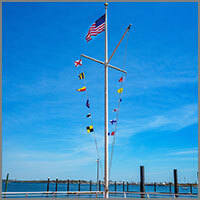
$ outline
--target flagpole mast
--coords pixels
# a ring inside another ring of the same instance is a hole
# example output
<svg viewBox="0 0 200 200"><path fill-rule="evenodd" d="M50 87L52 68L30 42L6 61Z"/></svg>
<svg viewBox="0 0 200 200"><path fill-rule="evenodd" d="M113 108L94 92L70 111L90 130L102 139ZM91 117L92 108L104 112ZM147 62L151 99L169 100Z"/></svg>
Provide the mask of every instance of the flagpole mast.
<svg viewBox="0 0 200 200"><path fill-rule="evenodd" d="M105 144L104 151L105 156L104 161L104 197L107 198L108 198L109 194L109 186L108 173L109 175L108 168L108 67L110 67L116 70L120 71L124 73L128 73L126 71L118 68L109 64L110 61L116 50L120 44L126 33L130 28L130 24L129 26L124 34L121 39L108 61L108 42L107 23L107 10L108 4L107 2L103 5L105 5L105 61L103 62L88 56L82 54L81 56L94 61L98 63L103 64L105 69L105 100L104 98L105 106L105 119L104 123L105 128L104 133L105 135L104 140ZM91 38L90 31L87 33L89 34L88 39L86 38L87 41L91 40Z"/></svg>
<svg viewBox="0 0 200 200"><path fill-rule="evenodd" d="M108 59L108 42L107 25L107 9L108 3L103 4L105 5L105 160L104 165L105 163L104 182L104 186L105 198L108 198L108 63L107 65Z"/></svg>

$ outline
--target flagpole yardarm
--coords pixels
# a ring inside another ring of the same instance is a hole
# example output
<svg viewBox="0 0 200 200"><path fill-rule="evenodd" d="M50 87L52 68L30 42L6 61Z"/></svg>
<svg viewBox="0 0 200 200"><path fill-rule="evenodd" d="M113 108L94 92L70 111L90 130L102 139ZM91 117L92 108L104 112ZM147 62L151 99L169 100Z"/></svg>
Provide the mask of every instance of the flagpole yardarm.
<svg viewBox="0 0 200 200"><path fill-rule="evenodd" d="M91 57L87 56L83 54L81 54L81 56L94 61L99 63L105 65L105 63L101 61ZM127 73L127 71L121 69L109 64L106 65L109 67L115 69L124 73Z"/></svg>
<svg viewBox="0 0 200 200"><path fill-rule="evenodd" d="M132 24L129 24L129 25L126 30L121 39L114 50L108 61L108 64L119 46L124 37L129 30Z"/></svg>

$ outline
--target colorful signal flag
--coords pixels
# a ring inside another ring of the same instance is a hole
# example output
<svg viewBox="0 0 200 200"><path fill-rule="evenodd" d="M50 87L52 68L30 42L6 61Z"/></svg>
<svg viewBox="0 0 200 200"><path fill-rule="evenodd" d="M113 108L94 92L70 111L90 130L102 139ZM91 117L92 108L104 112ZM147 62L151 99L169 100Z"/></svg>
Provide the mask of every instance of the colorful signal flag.
<svg viewBox="0 0 200 200"><path fill-rule="evenodd" d="M81 79L85 79L84 71L82 74L81 72L78 76L81 81Z"/></svg>
<svg viewBox="0 0 200 200"><path fill-rule="evenodd" d="M81 67L82 63L82 59L79 60L75 61L74 64L75 62L75 67L78 67L79 64Z"/></svg>
<svg viewBox="0 0 200 200"><path fill-rule="evenodd" d="M89 108L90 108L89 101L87 98L86 106Z"/></svg>
<svg viewBox="0 0 200 200"><path fill-rule="evenodd" d="M119 82L122 82L123 81L123 77L122 76L119 80Z"/></svg>
<svg viewBox="0 0 200 200"><path fill-rule="evenodd" d="M117 90L118 93L122 93L123 92L123 88L121 88Z"/></svg>
<svg viewBox="0 0 200 200"><path fill-rule="evenodd" d="M90 133L90 132L94 132L93 126L92 125L87 127L87 132Z"/></svg>
<svg viewBox="0 0 200 200"><path fill-rule="evenodd" d="M86 87L85 86L76 90L76 91L83 92L81 91L86 91Z"/></svg>

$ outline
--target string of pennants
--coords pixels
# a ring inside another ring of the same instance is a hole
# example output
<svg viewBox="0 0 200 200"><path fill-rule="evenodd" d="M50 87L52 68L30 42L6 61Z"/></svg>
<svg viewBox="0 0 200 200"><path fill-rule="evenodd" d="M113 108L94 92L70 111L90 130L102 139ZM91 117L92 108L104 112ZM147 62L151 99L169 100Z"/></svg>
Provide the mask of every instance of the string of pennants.
<svg viewBox="0 0 200 200"><path fill-rule="evenodd" d="M85 116L91 119L91 115L90 106L89 98L87 92L86 86L84 86L80 88L75 91L82 92L86 91L87 99L86 103L86 107L90 109L89 110L90 112ZM91 125L87 126L86 129L88 133L93 132L94 132L94 130L92 120L91 121ZM76 68L78 68L78 66L82 66L82 59L78 60L74 62ZM78 76L79 80L85 79L85 75L84 71L80 73L78 73ZM85 85L85 80L84 83ZM83 68L82 69L83 71Z"/></svg>
<svg viewBox="0 0 200 200"><path fill-rule="evenodd" d="M79 80L83 80L84 84L84 86L76 90L76 91L81 92L85 92L87 97L86 103L85 104L86 106L89 110L88 114L85 116L90 119L90 125L86 127L86 131L89 133L93 133L96 149L100 165L101 173L103 176L103 170L101 161L98 148L96 137L94 131L92 116L91 108L90 103L89 97L87 91L86 83L85 78L85 74L84 69L85 68L81 67L78 66L82 66L82 56L80 59L74 62L76 69L78 69L78 68L81 69L81 73L78 72L78 70L77 71L78 76Z"/></svg>
<svg viewBox="0 0 200 200"><path fill-rule="evenodd" d="M115 125L114 130L115 131L109 132L108 133L109 136L114 136L116 134L117 126L118 119L119 113L120 104L122 101L121 95L123 91L122 83L124 78L122 77L117 81L121 82L121 86L120 87L117 91L119 94L118 107L112 110L114 111L111 112L116 112L116 118L112 120L110 120L110 124L113 125Z"/></svg>
<svg viewBox="0 0 200 200"><path fill-rule="evenodd" d="M115 135L116 131L117 124L118 120L119 106L122 100L121 95L123 91L123 88L121 83L121 89L120 87L117 91L117 93L119 93L118 107L113 110L113 112L117 112L116 119L110 120L110 123L113 125L115 125L115 127L114 131L110 132L108 132L108 136L112 136ZM86 107L90 109L90 105L86 86L84 86L80 88L75 91L82 92L86 91L87 99L86 103ZM93 132L94 132L94 128L93 126L92 119L91 121L91 125L87 126L86 129L88 133ZM85 79L85 75L84 71L80 73L78 73L78 76L79 80ZM74 62L76 69L77 67L82 65L82 59L78 60ZM85 116L91 119L91 113L91 111ZM123 78L122 76L119 80L119 82L123 83Z"/></svg>

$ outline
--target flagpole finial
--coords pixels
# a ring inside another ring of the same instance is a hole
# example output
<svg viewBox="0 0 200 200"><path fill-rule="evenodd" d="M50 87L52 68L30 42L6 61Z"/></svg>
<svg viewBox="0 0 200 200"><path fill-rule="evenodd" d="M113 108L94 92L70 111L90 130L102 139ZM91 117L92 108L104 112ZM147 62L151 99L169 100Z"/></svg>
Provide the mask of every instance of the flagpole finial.
<svg viewBox="0 0 200 200"><path fill-rule="evenodd" d="M104 5L107 7L108 5L107 1Z"/></svg>

